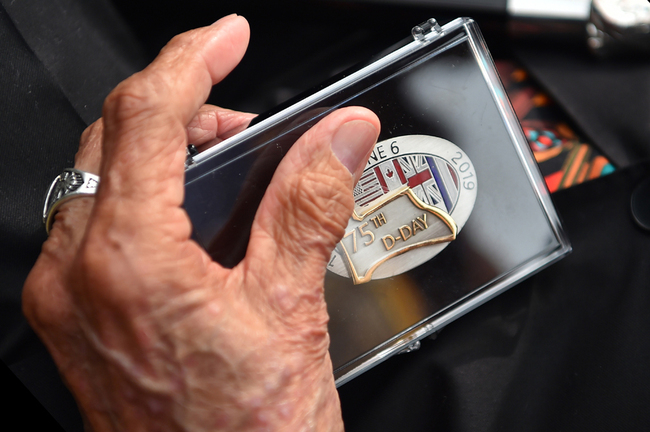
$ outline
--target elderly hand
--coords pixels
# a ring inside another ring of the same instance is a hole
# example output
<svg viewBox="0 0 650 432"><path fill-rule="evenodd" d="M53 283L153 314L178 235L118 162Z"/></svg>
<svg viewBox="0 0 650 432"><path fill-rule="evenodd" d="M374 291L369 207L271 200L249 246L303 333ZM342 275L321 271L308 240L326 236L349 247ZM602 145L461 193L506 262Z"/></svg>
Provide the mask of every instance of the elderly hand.
<svg viewBox="0 0 650 432"><path fill-rule="evenodd" d="M327 430L343 429L328 351L327 314L323 290L325 267L332 249L342 236L353 207L352 188L360 174L380 130L378 118L363 108L349 108L337 111L319 122L295 144L278 168L257 213L245 259L234 269L221 268L190 238L191 224L182 207L185 149L188 142L200 143L224 138L246 127L252 115L202 105L213 85L225 77L242 58L250 35L245 19L231 15L210 26L175 37L149 67L120 84L105 101L103 117L83 134L75 167L102 175L96 197L75 199L62 205L42 252L24 287L24 312L45 343L77 401L89 429L103 431Z"/></svg>

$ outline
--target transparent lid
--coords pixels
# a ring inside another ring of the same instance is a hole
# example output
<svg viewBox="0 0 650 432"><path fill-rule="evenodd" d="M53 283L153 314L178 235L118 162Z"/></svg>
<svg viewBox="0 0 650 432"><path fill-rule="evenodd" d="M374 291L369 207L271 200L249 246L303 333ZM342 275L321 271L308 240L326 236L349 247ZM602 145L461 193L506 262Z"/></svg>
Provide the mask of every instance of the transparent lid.
<svg viewBox="0 0 650 432"><path fill-rule="evenodd" d="M186 208L193 222L195 238L218 262L232 267L243 258L254 214L277 165L295 140L327 113L342 106L364 106L375 112L383 123L378 145L365 171L384 191L381 211L385 219L406 218L409 230L378 220L380 210L368 209L375 198L367 187L355 189L361 228L355 235L374 231L372 248L386 252L400 246L406 251L376 264L372 254L350 258L352 236L346 237L336 249L326 278L325 293L330 317L331 357L339 385L440 328L567 253L571 250L531 153L475 22L461 17L440 28L431 20L414 29L412 38L384 56L276 112L211 151L197 155L186 173ZM436 244L412 243L430 224L416 217L435 218L436 207L451 217L458 228L452 241ZM374 275L361 282L352 273L365 274L375 265ZM408 198L407 189L418 198Z"/></svg>

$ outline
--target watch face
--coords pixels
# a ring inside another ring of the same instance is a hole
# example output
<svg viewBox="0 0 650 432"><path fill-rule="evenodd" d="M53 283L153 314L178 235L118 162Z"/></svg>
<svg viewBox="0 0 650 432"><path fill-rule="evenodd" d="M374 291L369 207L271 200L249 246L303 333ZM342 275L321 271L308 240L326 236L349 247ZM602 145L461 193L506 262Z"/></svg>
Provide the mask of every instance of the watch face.
<svg viewBox="0 0 650 432"><path fill-rule="evenodd" d="M458 147L445 139L424 135L406 135L377 143L360 180L354 189L355 208L343 238L332 253L328 269L341 276L352 278L355 284L397 275L407 271L431 259L443 250L450 242L454 241L471 214L477 196L478 182L473 164L467 155Z"/></svg>

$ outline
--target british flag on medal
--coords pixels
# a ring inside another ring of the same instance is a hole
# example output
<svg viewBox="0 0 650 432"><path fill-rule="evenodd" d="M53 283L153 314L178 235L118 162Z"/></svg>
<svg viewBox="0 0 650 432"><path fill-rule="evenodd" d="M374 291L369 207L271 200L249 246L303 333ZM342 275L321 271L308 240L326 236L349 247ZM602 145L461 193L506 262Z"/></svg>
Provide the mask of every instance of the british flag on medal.
<svg viewBox="0 0 650 432"><path fill-rule="evenodd" d="M459 175L450 163L440 157L421 154L400 156L379 164L372 169L365 171L353 192L356 205L364 206L385 194L406 184L423 202L440 208L448 213L452 213L454 205L456 204L459 192Z"/></svg>
<svg viewBox="0 0 650 432"><path fill-rule="evenodd" d="M441 138L423 135L407 135L377 143L363 174L353 191L356 207L342 240L332 254L328 269L342 276L351 277L355 283L362 283L403 273L431 259L455 239L472 212L477 194L478 184L475 169L470 159L458 146Z"/></svg>

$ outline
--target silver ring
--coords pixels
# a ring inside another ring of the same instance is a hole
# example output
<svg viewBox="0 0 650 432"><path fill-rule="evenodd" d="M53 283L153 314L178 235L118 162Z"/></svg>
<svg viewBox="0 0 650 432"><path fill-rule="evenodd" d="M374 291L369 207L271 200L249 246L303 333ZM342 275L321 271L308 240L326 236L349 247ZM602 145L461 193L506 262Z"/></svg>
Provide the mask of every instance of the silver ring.
<svg viewBox="0 0 650 432"><path fill-rule="evenodd" d="M50 187L46 196L43 211L43 220L48 235L54 220L54 216L61 204L74 198L95 195L100 180L99 176L72 168L67 168L60 175L55 178Z"/></svg>

